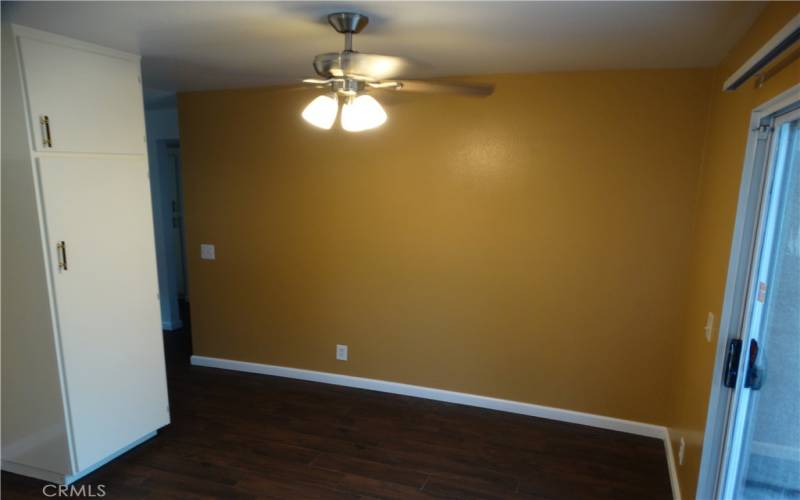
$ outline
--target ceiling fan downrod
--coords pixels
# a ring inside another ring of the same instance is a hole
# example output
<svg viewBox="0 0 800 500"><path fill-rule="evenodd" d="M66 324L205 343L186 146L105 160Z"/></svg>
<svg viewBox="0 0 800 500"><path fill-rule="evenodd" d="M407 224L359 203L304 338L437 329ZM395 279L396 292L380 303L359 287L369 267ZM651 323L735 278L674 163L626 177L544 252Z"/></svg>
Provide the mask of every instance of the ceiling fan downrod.
<svg viewBox="0 0 800 500"><path fill-rule="evenodd" d="M328 20L331 25L336 31L345 35L345 45L344 52L353 52L352 45L353 34L360 33L367 25L369 21L369 17L356 13L348 12L332 13L328 16Z"/></svg>

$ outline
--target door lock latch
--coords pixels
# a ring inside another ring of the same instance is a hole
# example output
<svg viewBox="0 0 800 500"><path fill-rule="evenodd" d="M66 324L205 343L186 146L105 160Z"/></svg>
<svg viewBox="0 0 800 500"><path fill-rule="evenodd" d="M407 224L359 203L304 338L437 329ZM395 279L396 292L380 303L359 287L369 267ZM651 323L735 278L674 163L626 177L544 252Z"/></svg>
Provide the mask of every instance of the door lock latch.
<svg viewBox="0 0 800 500"><path fill-rule="evenodd" d="M765 376L765 372L763 368L757 364L759 351L759 344L755 339L751 339L749 350L749 355L746 374L745 376L744 387L755 391L760 389L764 382Z"/></svg>
<svg viewBox="0 0 800 500"><path fill-rule="evenodd" d="M723 386L730 388L735 388L738 376L738 372L740 360L742 343L741 339L731 339L728 344L725 357L723 377Z"/></svg>

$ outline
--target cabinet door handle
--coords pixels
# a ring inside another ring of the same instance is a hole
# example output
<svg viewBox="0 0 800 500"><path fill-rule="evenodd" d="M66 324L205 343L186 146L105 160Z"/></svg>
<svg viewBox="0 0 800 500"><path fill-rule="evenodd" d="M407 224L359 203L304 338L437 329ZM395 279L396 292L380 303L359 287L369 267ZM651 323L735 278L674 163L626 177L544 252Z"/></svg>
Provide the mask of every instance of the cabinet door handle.
<svg viewBox="0 0 800 500"><path fill-rule="evenodd" d="M60 241L57 245L58 261L58 265L59 269L64 271L68 270L66 249L66 245L64 241Z"/></svg>
<svg viewBox="0 0 800 500"><path fill-rule="evenodd" d="M43 146L47 147L52 148L52 141L49 121L49 117L46 115L40 116L40 122L43 127Z"/></svg>

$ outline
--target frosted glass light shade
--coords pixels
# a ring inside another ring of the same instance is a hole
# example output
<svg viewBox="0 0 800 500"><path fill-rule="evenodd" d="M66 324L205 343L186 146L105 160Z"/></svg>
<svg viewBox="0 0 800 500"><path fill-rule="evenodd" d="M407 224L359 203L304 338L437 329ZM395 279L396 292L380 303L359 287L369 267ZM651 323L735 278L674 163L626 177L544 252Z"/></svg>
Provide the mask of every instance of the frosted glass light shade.
<svg viewBox="0 0 800 500"><path fill-rule="evenodd" d="M347 131L356 132L375 128L383 124L387 118L387 114L377 100L368 95L361 95L353 99L349 99L342 108L341 121L342 128Z"/></svg>
<svg viewBox="0 0 800 500"><path fill-rule="evenodd" d="M309 123L314 126L324 129L330 129L335 121L338 110L338 100L336 94L322 95L317 97L310 103L306 107L302 113L302 117Z"/></svg>

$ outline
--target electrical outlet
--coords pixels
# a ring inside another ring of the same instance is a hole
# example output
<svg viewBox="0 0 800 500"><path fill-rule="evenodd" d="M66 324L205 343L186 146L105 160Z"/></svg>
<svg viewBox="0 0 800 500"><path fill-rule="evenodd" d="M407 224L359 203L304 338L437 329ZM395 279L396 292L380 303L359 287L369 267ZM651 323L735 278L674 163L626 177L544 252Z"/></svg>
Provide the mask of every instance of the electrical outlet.
<svg viewBox="0 0 800 500"><path fill-rule="evenodd" d="M678 457L679 464L681 467L684 463L685 453L685 441L684 437L680 437L680 444L679 448Z"/></svg>
<svg viewBox="0 0 800 500"><path fill-rule="evenodd" d="M704 327L704 332L707 342L711 342L713 334L713 332L715 317L713 312L708 312L706 323Z"/></svg>
<svg viewBox="0 0 800 500"><path fill-rule="evenodd" d="M338 360L347 361L348 359L348 346L346 345L337 345L336 348L336 359Z"/></svg>
<svg viewBox="0 0 800 500"><path fill-rule="evenodd" d="M201 244L201 259L206 260L215 260L215 246L212 244Z"/></svg>

